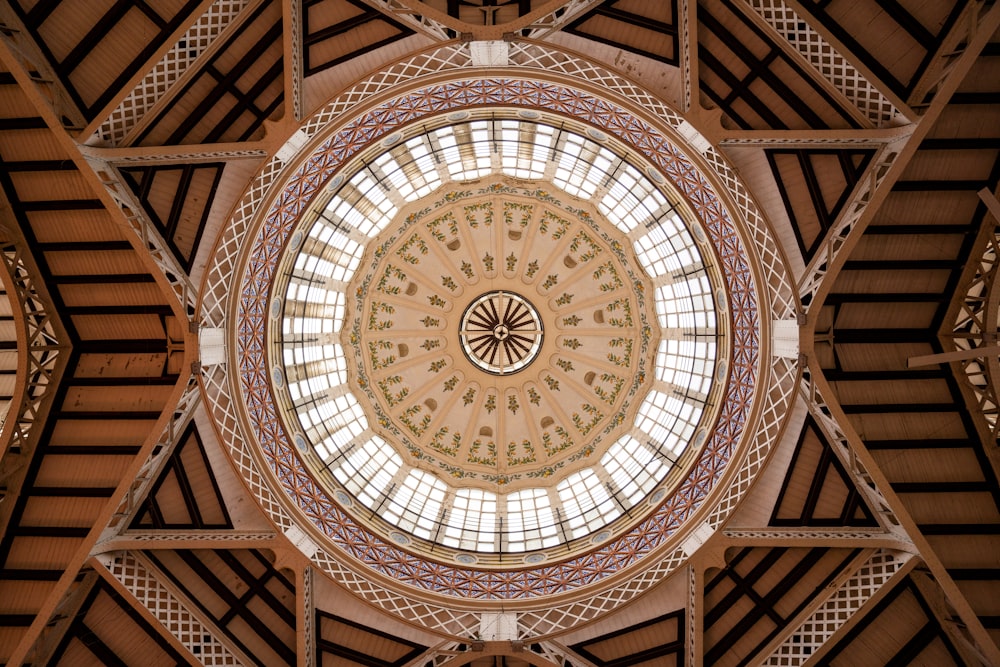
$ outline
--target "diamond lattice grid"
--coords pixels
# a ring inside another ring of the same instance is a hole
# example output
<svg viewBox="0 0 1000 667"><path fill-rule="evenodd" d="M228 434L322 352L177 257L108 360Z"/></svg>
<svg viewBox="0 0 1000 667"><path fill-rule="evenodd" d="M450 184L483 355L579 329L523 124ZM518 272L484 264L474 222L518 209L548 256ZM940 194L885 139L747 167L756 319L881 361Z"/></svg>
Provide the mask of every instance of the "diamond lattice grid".
<svg viewBox="0 0 1000 667"><path fill-rule="evenodd" d="M877 128L889 125L899 114L894 105L805 21L781 0L747 0L748 4L779 34L792 46L825 78L861 111Z"/></svg>
<svg viewBox="0 0 1000 667"><path fill-rule="evenodd" d="M111 561L107 569L172 635L206 666L242 665L241 661L213 635L211 631L187 610L185 605L160 583L154 574L130 552L123 552Z"/></svg>
<svg viewBox="0 0 1000 667"><path fill-rule="evenodd" d="M144 115L174 84L187 70L190 65L210 46L247 4L249 0L217 0L202 15L135 87L97 130L95 137L97 143L113 146L117 146Z"/></svg>

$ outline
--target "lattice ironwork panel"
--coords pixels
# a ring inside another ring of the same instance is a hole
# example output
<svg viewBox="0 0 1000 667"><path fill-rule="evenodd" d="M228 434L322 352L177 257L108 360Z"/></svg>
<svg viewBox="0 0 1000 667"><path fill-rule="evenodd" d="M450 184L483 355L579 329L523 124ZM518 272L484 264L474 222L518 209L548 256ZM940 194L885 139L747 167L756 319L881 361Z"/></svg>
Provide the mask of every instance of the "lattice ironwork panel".
<svg viewBox="0 0 1000 667"><path fill-rule="evenodd" d="M26 364L19 358L18 367L26 368L8 409L0 421L3 440L0 444L0 453L9 449L31 452L39 435L35 426L44 423L44 412L51 401L53 392L61 376L67 360L68 338L47 295L42 289L36 269L23 241L4 238L0 240L0 254L6 275L2 281L12 304L15 315L18 354L23 357Z"/></svg>
<svg viewBox="0 0 1000 667"><path fill-rule="evenodd" d="M965 295L961 302L953 327L953 341L957 350L968 351L970 358L960 361L968 385L976 399L978 409L973 412L983 418L995 438L998 434L998 417L1000 410L996 393L997 382L1000 378L1000 363L995 351L973 357L973 351L981 347L986 347L997 331L997 302L992 296L999 287L996 283L997 258L1000 254L1000 235L994 232L987 239L985 245L976 257L976 271L969 283L962 291Z"/></svg>
<svg viewBox="0 0 1000 667"><path fill-rule="evenodd" d="M870 558L793 633L761 664L777 667L795 667L804 663L850 618L860 610L862 606L904 566L913 555L906 553L879 551Z"/></svg>
<svg viewBox="0 0 1000 667"><path fill-rule="evenodd" d="M206 666L221 665L242 665L241 661L223 644L213 634L211 630L189 611L185 604L157 579L156 575L129 551L108 557L105 564L109 571L160 623Z"/></svg>
<svg viewBox="0 0 1000 667"><path fill-rule="evenodd" d="M780 0L746 0L749 5L779 34L785 39L826 79L860 110L877 127L885 127L899 122L900 113L890 101L813 28L790 7Z"/></svg>

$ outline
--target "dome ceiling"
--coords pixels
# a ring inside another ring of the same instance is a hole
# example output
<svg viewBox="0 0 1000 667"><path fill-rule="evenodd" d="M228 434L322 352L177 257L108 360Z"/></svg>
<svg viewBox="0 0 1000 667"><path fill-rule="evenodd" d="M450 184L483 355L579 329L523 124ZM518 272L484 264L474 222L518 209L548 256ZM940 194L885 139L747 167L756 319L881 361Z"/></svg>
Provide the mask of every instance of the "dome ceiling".
<svg viewBox="0 0 1000 667"><path fill-rule="evenodd" d="M274 363L283 374L301 433L319 459L314 472L411 537L394 533L396 541L417 537L452 548L492 554L539 550L593 535L644 500L680 462L711 410L706 411L719 347L728 319L715 314L711 274L683 218L695 220L673 191L662 192L639 169L609 147L607 134L566 129L566 120L539 121L538 111L480 113L429 121L438 129L390 137L356 174L338 175L292 235L276 290L286 296L272 334L281 350Z"/></svg>
<svg viewBox="0 0 1000 667"><path fill-rule="evenodd" d="M124 3L12 0L0 9L0 196L5 265L0 457L0 664L316 664L347 660L389 666L664 664L1000 664L995 361L986 354L995 274L1000 8L996 3L569 0L227 0ZM619 299L635 299L651 328L647 351L620 367L593 314ZM569 247L581 230L646 288L595 292L595 257L582 262ZM532 206L523 243L504 235L503 203ZM459 232L457 250L434 238L426 224L451 213ZM571 222L565 235L531 255L547 215ZM391 328L367 330L374 300L395 308ZM556 426L574 437L561 452L537 446ZM390 365L373 368L367 343L393 346ZM375 287L397 269L407 275L392 295ZM604 414L585 436L587 404ZM480 246L500 248L490 275Z"/></svg>
<svg viewBox="0 0 1000 667"><path fill-rule="evenodd" d="M238 271L240 296L234 328L241 401L263 464L276 476L275 490L293 501L293 514L275 513L275 521L300 522L330 557L355 559L399 584L467 599L524 598L559 592L574 596L621 571L658 565L649 555L677 545L699 515L725 516L747 487L777 432L775 424L756 432L751 425L788 398L788 386L753 399L767 322L757 316L760 300L777 313L787 306L786 282L758 213L744 197L735 218L714 192L712 183L674 143L685 140L600 97L555 83L500 78L488 81L464 79L403 93L338 128L306 124L315 135L277 199L249 228L237 220L217 256L220 277L244 228L256 235ZM480 296L513 287L540 312L546 358L510 375L483 372L460 353L459 315ZM540 433L535 452L557 418L575 441L542 466L528 460L523 438L499 443L495 460L482 442L484 427L499 432L498 423L483 421L531 404L530 388L539 396L532 420L519 423ZM609 422L583 417L614 391L597 373L612 374L630 339L635 372L612 399ZM443 383L466 376L478 384L480 412L459 403L434 421L440 406L462 400ZM766 256L777 293L754 283L757 252ZM469 429L474 436L460 440L451 462L440 428ZM522 206L507 209L522 238L500 230L504 201ZM556 413L555 382L572 389L575 399ZM579 357L587 333L606 346L593 357ZM422 262L421 240L437 263L431 275L414 271ZM496 287L456 298L477 279L493 282ZM720 185L740 188L733 173L720 164ZM746 223L763 236L751 247L742 240ZM436 327L447 333L439 342L413 332ZM497 117L475 108L514 108ZM723 303L736 308L720 318L714 309ZM593 575L580 579L577 569L586 562ZM445 309L459 316L448 332ZM465 485L452 471L480 478ZM271 364L258 343L268 338ZM722 482L735 474L742 481L731 487ZM448 335L455 354L445 359Z"/></svg>

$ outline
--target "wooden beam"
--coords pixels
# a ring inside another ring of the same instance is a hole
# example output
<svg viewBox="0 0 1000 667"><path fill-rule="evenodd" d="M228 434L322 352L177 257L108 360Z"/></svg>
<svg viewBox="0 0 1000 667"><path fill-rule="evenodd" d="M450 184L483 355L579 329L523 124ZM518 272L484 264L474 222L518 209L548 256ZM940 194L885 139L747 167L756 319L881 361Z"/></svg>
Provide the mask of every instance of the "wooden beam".
<svg viewBox="0 0 1000 667"><path fill-rule="evenodd" d="M919 594L924 610L934 619L941 630L951 642L954 648L962 657L963 662L968 665L983 664L989 664L989 660L964 633L961 628L961 620L948 604L946 596L926 569L914 569L911 573L911 579Z"/></svg>
<svg viewBox="0 0 1000 667"><path fill-rule="evenodd" d="M982 358L1000 353L1000 345L992 345L964 350L958 350L928 355L921 355L907 358L907 368L913 368L936 364L942 364L957 361Z"/></svg>
<svg viewBox="0 0 1000 667"><path fill-rule="evenodd" d="M968 628L973 642L994 662L1000 664L1000 651L979 620L974 610L962 591L951 578L946 568L900 499L895 485L890 483L854 428L850 419L834 398L835 394L828 384L816 359L810 355L808 360L807 381L804 385L804 393L810 402L810 411L827 434L832 446L849 458L847 468L859 489L863 490L867 497L874 497L883 509L878 512L883 521L893 521L891 528L902 539L909 539L914 545L913 549L923 560L941 586L947 598ZM1000 22L1000 8L996 8L995 18ZM952 409L960 409L953 404Z"/></svg>

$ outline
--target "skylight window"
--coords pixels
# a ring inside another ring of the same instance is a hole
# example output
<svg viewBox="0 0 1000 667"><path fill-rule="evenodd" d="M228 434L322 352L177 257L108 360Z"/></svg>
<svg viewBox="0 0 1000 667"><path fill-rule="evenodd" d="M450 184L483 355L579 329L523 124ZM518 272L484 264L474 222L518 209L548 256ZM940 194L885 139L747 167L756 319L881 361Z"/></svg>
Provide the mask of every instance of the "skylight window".
<svg viewBox="0 0 1000 667"><path fill-rule="evenodd" d="M619 516L621 512L620 507L614 503L606 487L593 469L586 469L571 475L557 485L556 489L568 520L568 525L574 537L581 537L609 523Z"/></svg>
<svg viewBox="0 0 1000 667"><path fill-rule="evenodd" d="M651 491L661 479L665 463L661 460L657 459L655 453L630 435L626 435L615 442L601 460L601 464L607 471L612 482L631 505L635 505Z"/></svg>
<svg viewBox="0 0 1000 667"><path fill-rule="evenodd" d="M478 551L490 551L494 549L499 536L499 525L497 511L497 495L481 489L459 489L455 494L445 528L443 543L456 548Z"/></svg>

